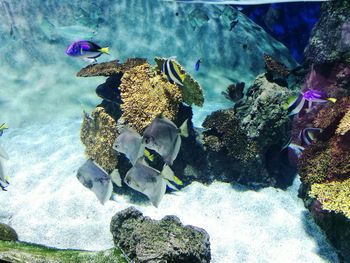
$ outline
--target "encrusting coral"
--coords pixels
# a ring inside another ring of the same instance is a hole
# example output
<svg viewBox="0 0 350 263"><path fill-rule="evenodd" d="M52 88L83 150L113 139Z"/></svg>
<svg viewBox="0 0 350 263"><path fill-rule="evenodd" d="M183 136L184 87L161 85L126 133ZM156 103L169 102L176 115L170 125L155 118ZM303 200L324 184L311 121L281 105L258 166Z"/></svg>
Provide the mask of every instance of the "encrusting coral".
<svg viewBox="0 0 350 263"><path fill-rule="evenodd" d="M316 183L311 185L311 190L309 194L310 196L315 198L322 203L322 208L326 210L333 211L344 214L348 218L350 218L350 178L343 181L335 181L323 183Z"/></svg>
<svg viewBox="0 0 350 263"><path fill-rule="evenodd" d="M184 76L183 85L180 89L182 94L183 99L183 103L184 102L190 106L193 104L197 106L203 106L204 100L203 91L198 82L192 78L178 62L174 60L172 60L178 67L180 71ZM159 72L160 72L163 66L163 64L166 60L166 58L161 58L157 57L156 56L155 61L157 65L155 69Z"/></svg>
<svg viewBox="0 0 350 263"><path fill-rule="evenodd" d="M104 108L99 106L92 112L91 117L85 116L81 127L81 131L80 135L82 143L85 145L85 153L88 157L93 159L98 164L108 172L112 171L116 168L117 164L117 156L116 152L112 147L115 140L118 134L116 129L117 125L116 121L107 113L106 113Z"/></svg>
<svg viewBox="0 0 350 263"><path fill-rule="evenodd" d="M350 106L347 112L341 120L337 128L336 133L340 135L344 135L348 132L350 131Z"/></svg>
<svg viewBox="0 0 350 263"><path fill-rule="evenodd" d="M122 101L121 108L123 112L122 117L121 115L122 120L140 133L150 124L155 117L161 114L173 121L177 116L179 105L182 101L182 95L179 87L173 84L172 84L154 71L149 64L145 63L145 64L132 68L125 72L121 80L121 84L119 87L121 94Z"/></svg>

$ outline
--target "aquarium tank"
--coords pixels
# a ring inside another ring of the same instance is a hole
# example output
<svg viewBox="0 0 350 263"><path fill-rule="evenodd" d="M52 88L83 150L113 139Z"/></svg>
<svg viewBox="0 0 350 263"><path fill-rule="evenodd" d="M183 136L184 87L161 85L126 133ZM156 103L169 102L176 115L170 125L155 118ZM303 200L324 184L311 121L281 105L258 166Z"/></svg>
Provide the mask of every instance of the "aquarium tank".
<svg viewBox="0 0 350 263"><path fill-rule="evenodd" d="M0 262L57 263L96 262L139 263L350 263L350 2L346 0L313 1L283 0L118 0L112 1L0 0L0 152Z"/></svg>

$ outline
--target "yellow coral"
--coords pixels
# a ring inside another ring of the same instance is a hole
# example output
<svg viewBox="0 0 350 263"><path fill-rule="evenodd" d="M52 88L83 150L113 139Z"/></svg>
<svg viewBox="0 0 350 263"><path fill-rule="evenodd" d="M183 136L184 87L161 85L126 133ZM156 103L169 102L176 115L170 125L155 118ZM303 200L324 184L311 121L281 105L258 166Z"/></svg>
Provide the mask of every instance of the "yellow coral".
<svg viewBox="0 0 350 263"><path fill-rule="evenodd" d="M340 122L337 128L336 133L340 135L345 135L348 131L349 133L350 127L350 109L349 109Z"/></svg>
<svg viewBox="0 0 350 263"><path fill-rule="evenodd" d="M182 101L182 96L178 87L168 81L151 69L149 64L145 63L145 64L132 68L124 73L119 87L123 103L121 106L123 113L121 117L124 122L125 122L140 133L142 133L145 129L157 115L161 114L171 120L175 120L178 110L179 105Z"/></svg>
<svg viewBox="0 0 350 263"><path fill-rule="evenodd" d="M116 168L117 164L117 155L115 151L112 147L115 140L118 134L116 129L117 125L115 120L107 113L103 107L96 107L96 109L92 112L91 116L93 119L88 118L85 116L82 124L80 137L82 142L86 147L85 152L88 157L91 158L108 172L112 171Z"/></svg>
<svg viewBox="0 0 350 263"><path fill-rule="evenodd" d="M314 197L322 203L323 209L340 213L343 213L346 217L350 218L350 178L343 181L336 181L325 183L319 184L315 184L311 185L311 189L310 193L309 193L311 197Z"/></svg>

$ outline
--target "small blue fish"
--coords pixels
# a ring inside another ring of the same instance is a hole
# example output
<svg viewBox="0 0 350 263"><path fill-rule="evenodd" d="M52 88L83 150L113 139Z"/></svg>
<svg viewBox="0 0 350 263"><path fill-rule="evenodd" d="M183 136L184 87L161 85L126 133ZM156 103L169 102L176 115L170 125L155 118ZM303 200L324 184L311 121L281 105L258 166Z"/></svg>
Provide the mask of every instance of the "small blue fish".
<svg viewBox="0 0 350 263"><path fill-rule="evenodd" d="M66 50L66 54L69 56L76 57L84 60L90 62L97 62L96 58L100 56L104 53L105 54L109 54L109 48L107 47L101 47L98 45L90 41L82 40L81 41L77 41L70 44Z"/></svg>
<svg viewBox="0 0 350 263"><path fill-rule="evenodd" d="M199 58L195 64L195 71L198 71L200 67L201 60Z"/></svg>

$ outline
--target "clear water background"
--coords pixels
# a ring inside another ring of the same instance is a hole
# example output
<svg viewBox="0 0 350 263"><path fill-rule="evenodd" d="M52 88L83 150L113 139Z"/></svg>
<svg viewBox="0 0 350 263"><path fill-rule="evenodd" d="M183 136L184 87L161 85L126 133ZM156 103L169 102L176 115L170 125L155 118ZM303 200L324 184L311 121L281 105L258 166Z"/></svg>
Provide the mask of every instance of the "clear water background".
<svg viewBox="0 0 350 263"><path fill-rule="evenodd" d="M230 30L233 15L222 6L179 5L149 0L98 1L98 4L85 1L10 1L0 0L0 38L2 49L0 56L0 94L1 122L7 122L11 128L0 138L0 142L10 154L10 160L4 164L12 183L6 192L0 192L0 221L11 224L18 232L19 239L64 248L75 248L97 250L114 246L109 231L110 218L117 212L129 206L131 202L128 196L120 196L120 200L101 206L93 194L82 186L75 177L76 171L84 161L84 150L79 138L82 110L91 111L101 99L96 96L94 90L106 78L75 78L76 71L87 64L68 57L64 54L67 44L77 39L91 39L102 45L109 45L111 55L103 57L100 61L115 59L124 60L129 57L146 57L151 61L154 56L177 56L177 60L198 80L205 90L206 102L204 108L194 108L194 122L199 127L207 114L217 109L232 106L221 94L231 82L242 81L250 84L258 74L263 72L262 53L270 53L291 67L297 65L286 48L240 12L233 13L238 22L234 29ZM234 185L218 182L208 186L194 183L176 194L166 195L158 210L147 203L134 204L147 215L158 219L167 214L175 214L185 223L205 228L210 233L213 262L337 262L335 252L326 241L297 196L298 179L293 186L285 191L269 188L256 192ZM194 72L194 62L201 57L203 62L199 73ZM203 20L203 13L209 17L208 21Z"/></svg>

